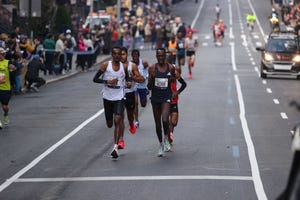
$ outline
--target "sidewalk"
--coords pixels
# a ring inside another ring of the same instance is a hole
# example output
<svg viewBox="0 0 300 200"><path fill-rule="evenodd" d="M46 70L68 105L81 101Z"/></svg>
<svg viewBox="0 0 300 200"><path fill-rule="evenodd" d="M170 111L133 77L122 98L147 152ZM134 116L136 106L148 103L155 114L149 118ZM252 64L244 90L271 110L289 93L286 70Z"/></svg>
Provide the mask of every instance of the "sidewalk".
<svg viewBox="0 0 300 200"><path fill-rule="evenodd" d="M45 79L46 80L46 84L60 80L70 77L77 74L81 72L81 68L76 68L76 56L73 56L72 69L72 70L63 75L62 74L58 75L44 75L44 72L42 71L41 70L39 75L40 77ZM103 62L107 60L112 56L110 55L106 55L100 54L97 58L96 62L92 67L98 66Z"/></svg>

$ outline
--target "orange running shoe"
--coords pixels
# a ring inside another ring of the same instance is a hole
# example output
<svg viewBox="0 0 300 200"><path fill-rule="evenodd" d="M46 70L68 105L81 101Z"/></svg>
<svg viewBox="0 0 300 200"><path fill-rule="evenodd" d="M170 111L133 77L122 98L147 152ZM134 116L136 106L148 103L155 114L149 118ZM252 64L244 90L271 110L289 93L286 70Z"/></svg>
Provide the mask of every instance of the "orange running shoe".
<svg viewBox="0 0 300 200"><path fill-rule="evenodd" d="M191 79L192 79L192 73L189 73L188 78Z"/></svg>
<svg viewBox="0 0 300 200"><path fill-rule="evenodd" d="M129 130L131 134L135 134L136 132L136 126L133 124L131 124L129 128Z"/></svg>
<svg viewBox="0 0 300 200"><path fill-rule="evenodd" d="M125 147L125 145L124 140L120 140L118 143L118 149L124 149Z"/></svg>

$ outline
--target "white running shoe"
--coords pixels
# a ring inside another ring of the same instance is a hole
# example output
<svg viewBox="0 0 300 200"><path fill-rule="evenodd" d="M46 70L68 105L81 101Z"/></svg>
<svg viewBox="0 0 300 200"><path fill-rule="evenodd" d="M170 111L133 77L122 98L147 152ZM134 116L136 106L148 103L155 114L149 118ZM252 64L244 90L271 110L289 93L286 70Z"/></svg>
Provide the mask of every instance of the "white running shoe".
<svg viewBox="0 0 300 200"><path fill-rule="evenodd" d="M140 126L139 121L135 121L135 124L136 128L140 128L138 127Z"/></svg>
<svg viewBox="0 0 300 200"><path fill-rule="evenodd" d="M164 149L163 144L160 144L160 146L158 150L158 157L163 157L164 155Z"/></svg>
<svg viewBox="0 0 300 200"><path fill-rule="evenodd" d="M164 150L165 152L169 152L171 148L171 146L168 140L168 138L167 136L164 140Z"/></svg>
<svg viewBox="0 0 300 200"><path fill-rule="evenodd" d="M4 117L3 121L4 125L8 125L9 123L9 119L8 114L6 115L4 115Z"/></svg>

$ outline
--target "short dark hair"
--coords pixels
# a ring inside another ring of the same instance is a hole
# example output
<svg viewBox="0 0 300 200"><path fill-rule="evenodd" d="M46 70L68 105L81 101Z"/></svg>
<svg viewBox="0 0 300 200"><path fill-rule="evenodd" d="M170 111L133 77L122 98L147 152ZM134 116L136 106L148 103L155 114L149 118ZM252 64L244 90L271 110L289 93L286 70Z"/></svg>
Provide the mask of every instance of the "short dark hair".
<svg viewBox="0 0 300 200"><path fill-rule="evenodd" d="M113 52L114 48L115 49L121 50L121 47L119 46L114 46L111 48L111 52Z"/></svg>
<svg viewBox="0 0 300 200"><path fill-rule="evenodd" d="M138 49L133 49L131 53L131 55L136 54L139 56L140 56L140 53Z"/></svg>
<svg viewBox="0 0 300 200"><path fill-rule="evenodd" d="M166 49L161 47L156 49L156 53L158 53L158 51L164 51L164 53L166 53Z"/></svg>
<svg viewBox="0 0 300 200"><path fill-rule="evenodd" d="M123 46L122 48L121 46L121 51L127 52L125 53L127 54L128 53L128 49L127 48Z"/></svg>

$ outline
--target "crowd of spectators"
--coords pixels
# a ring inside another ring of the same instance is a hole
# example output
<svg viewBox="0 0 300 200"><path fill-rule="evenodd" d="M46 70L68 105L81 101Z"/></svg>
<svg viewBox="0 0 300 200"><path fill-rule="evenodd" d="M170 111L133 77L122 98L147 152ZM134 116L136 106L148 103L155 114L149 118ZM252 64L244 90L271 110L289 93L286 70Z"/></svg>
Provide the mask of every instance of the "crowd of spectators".
<svg viewBox="0 0 300 200"><path fill-rule="evenodd" d="M281 19L283 23L287 26L289 26L293 27L298 23L300 22L300 3L295 3L297 4L284 4L280 7L281 15Z"/></svg>
<svg viewBox="0 0 300 200"><path fill-rule="evenodd" d="M44 37L37 37L31 38L24 34L16 27L13 33L1 33L0 38L0 46L7 49L6 58L19 65L17 73L19 82L15 84L15 93L20 93L22 89L26 87L26 75L27 67L32 60L38 56L32 56L37 54L44 65L38 69L43 69L45 75L56 75L68 73L74 67L79 67L82 71L86 71L95 63L96 59L99 54L109 54L112 46L117 45L126 46L129 50L136 49L144 49L146 43L149 50L167 46L170 38L176 36L178 32L182 32L182 35L186 35L188 27L182 22L180 17L172 14L170 11L170 6L166 0L161 3L158 1L153 1L151 6L143 3L139 3L130 10L123 10L119 22L116 16L112 17L112 22L84 29L82 28L77 29L73 27L68 27L61 33L49 33ZM76 61L76 66L72 66L72 61L73 57ZM182 0L177 0L172 3L178 3Z"/></svg>

